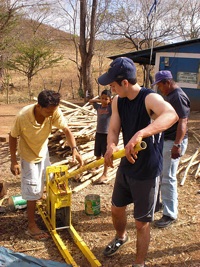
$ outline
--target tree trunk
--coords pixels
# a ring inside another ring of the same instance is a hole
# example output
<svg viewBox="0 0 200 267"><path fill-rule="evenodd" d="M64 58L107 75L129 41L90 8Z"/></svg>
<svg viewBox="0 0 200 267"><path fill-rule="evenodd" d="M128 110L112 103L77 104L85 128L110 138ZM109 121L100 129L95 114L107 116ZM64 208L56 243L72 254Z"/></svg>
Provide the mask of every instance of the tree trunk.
<svg viewBox="0 0 200 267"><path fill-rule="evenodd" d="M81 58L82 76L83 83L84 99L86 103L86 90L90 96L91 97L93 97L92 76L92 60L94 53L95 34L96 16L97 6L98 0L93 0L92 6L91 19L89 23L87 20L87 1L85 0L80 0L80 44L79 46ZM87 38L86 33L87 28L88 30L88 26L89 24L90 28L89 38Z"/></svg>
<svg viewBox="0 0 200 267"><path fill-rule="evenodd" d="M89 96L92 98L93 96L93 90L92 81L91 64L91 59L87 57L85 57L83 61L82 59L83 77L83 83L84 99L86 103L86 91L87 91Z"/></svg>
<svg viewBox="0 0 200 267"><path fill-rule="evenodd" d="M28 77L28 88L29 98L30 102L32 100L32 96L31 83L31 79L32 78Z"/></svg>

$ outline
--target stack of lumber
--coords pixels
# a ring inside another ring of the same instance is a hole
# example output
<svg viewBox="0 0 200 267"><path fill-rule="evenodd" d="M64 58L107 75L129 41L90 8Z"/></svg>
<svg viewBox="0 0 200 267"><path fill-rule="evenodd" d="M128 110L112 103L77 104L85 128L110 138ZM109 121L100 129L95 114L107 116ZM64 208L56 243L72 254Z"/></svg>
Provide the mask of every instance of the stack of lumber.
<svg viewBox="0 0 200 267"><path fill-rule="evenodd" d="M196 150L193 154L193 155L184 159L180 161L179 167L177 173L180 177L181 172L183 174L182 177L180 184L182 186L183 186L185 182L188 175L192 175L196 179L200 178L200 147L197 146ZM193 138L197 141L198 145L200 144L200 136L199 134L195 132L195 129L189 128L189 132L192 133Z"/></svg>
<svg viewBox="0 0 200 267"><path fill-rule="evenodd" d="M88 103L82 107L66 101L61 100L60 107L63 113L67 120L68 125L74 136L76 140L76 142L85 164L88 164L92 162L96 159L94 155L94 139L96 130L97 118L96 111L93 106ZM54 165L68 165L68 171L71 172L79 167L79 163L72 163L71 151L70 147L66 141L65 135L62 131L57 129L53 129L51 134L49 138L49 147L50 155L57 160L51 164ZM81 184L72 190L76 192L86 186L100 178L102 174L103 170L103 166L100 166L97 172L91 171L87 171L78 176L74 177L74 180L81 183ZM110 167L108 173L109 180L115 177L116 170L117 168L112 169ZM121 134L120 133L119 144L119 149L123 149L123 143ZM116 159L114 163L115 166L118 166L120 159Z"/></svg>
<svg viewBox="0 0 200 267"><path fill-rule="evenodd" d="M63 100L62 99L60 107L63 113L67 120L68 125L74 136L78 147L81 148L80 145L84 145L85 151L88 150L87 147L93 146L94 149L93 143L96 127L96 122L97 118L96 113L92 106L88 104L82 107L79 106ZM49 138L49 150L61 158L65 158L71 155L71 150L65 139L65 135L62 131L57 129L53 129L51 136Z"/></svg>

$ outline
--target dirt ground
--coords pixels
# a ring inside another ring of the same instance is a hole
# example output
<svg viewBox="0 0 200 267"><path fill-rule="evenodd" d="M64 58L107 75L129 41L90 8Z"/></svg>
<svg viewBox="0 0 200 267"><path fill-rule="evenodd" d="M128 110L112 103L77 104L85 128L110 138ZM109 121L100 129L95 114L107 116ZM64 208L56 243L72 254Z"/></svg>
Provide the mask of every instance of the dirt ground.
<svg viewBox="0 0 200 267"><path fill-rule="evenodd" d="M177 222L165 229L156 229L152 222L151 241L147 258L146 263L148 267L158 267L162 266L167 267L200 267L200 198L199 189L200 179L195 179L195 167L197 168L198 164L192 167L183 186L179 186L184 173L182 172L178 175L179 209L179 216ZM109 241L113 238L115 233L112 224L110 212L110 202L114 181L114 179L105 185L90 185L77 193L72 194L72 224L94 254L104 267L128 267L132 266L135 254L135 243L136 239L132 214L132 206L128 207L127 211L128 219L127 230L131 238L131 242L118 253L111 258L107 258L102 255L102 251ZM46 241L34 241L24 234L27 227L26 213L26 209L24 210L8 211L4 213L0 213L0 245L15 251L24 253L31 256L61 262L65 262L56 246L51 238ZM8 195L12 196L20 194L20 178L12 175L10 171L10 160L7 139L6 142L0 142L0 180L5 180L8 184ZM199 139L194 137L200 137L200 112L192 112L189 121L189 145L184 160L193 155L199 147ZM16 113L25 104L6 105L0 103L0 137L6 138ZM90 265L76 246L71 240L66 230L61 231L62 238L79 267L89 267ZM101 203L101 211L99 215L95 216L89 216L85 214L85 196L92 193L100 195ZM38 223L42 229L46 228L41 218L38 213L37 218ZM163 213L158 212L155 219L159 219ZM69 185L73 188L75 182L71 181ZM199 156L195 159L199 161Z"/></svg>

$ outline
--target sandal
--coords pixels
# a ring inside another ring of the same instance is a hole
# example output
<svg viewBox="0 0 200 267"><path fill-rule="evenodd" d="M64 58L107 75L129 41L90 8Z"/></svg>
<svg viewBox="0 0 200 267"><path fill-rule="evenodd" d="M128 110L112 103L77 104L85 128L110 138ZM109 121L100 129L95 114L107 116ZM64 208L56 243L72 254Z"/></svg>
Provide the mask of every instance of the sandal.
<svg viewBox="0 0 200 267"><path fill-rule="evenodd" d="M130 242L130 238L126 234L125 240L120 239L116 237L108 244L103 253L106 256L111 256L115 254L118 250L122 248L125 244Z"/></svg>
<svg viewBox="0 0 200 267"><path fill-rule="evenodd" d="M94 184L105 184L109 181L108 180L107 176L102 175L99 179L94 182Z"/></svg>
<svg viewBox="0 0 200 267"><path fill-rule="evenodd" d="M31 233L30 230L28 230L25 232L26 234L27 235L33 239L37 241L44 241L48 239L49 237L49 235L45 232L41 230L40 232L36 233Z"/></svg>

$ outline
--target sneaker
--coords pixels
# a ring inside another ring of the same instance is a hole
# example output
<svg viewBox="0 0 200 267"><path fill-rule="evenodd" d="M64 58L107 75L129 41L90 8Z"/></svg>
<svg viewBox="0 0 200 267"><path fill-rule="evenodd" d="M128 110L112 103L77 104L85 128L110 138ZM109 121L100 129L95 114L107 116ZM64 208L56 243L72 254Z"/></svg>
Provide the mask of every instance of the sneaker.
<svg viewBox="0 0 200 267"><path fill-rule="evenodd" d="M128 236L127 234L125 240L120 239L116 237L108 244L103 253L106 256L111 256L113 255L127 243L131 240L129 238Z"/></svg>
<svg viewBox="0 0 200 267"><path fill-rule="evenodd" d="M171 217L164 215L163 216L160 220L155 221L154 225L159 228L164 228L170 225L177 220L171 218Z"/></svg>

